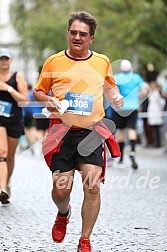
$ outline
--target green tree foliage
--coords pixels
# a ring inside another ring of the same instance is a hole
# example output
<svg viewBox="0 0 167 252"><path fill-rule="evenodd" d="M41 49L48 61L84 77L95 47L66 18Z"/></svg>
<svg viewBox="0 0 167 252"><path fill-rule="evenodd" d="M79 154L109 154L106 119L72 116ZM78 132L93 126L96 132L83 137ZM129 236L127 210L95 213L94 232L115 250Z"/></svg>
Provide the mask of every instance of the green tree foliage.
<svg viewBox="0 0 167 252"><path fill-rule="evenodd" d="M142 0L138 1L130 0L86 0L82 1L74 0L28 0L16 0L11 6L11 19L15 28L21 39L20 45L24 54L31 53L38 60L39 66L46 56L42 53L47 49L51 52L56 52L67 48L66 35L69 14L73 11L80 10L85 10L95 15L98 23L95 40L91 48L101 53L105 53L112 61L123 58L127 58L133 61L137 55L141 66L150 62L154 64L157 70L159 70L165 67L166 47L166 1L162 0Z"/></svg>

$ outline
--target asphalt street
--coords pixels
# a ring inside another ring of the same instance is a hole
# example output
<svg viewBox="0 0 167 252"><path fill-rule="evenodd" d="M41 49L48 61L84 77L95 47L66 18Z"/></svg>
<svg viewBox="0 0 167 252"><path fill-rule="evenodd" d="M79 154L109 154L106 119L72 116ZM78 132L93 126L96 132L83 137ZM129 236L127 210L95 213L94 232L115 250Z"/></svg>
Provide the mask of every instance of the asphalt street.
<svg viewBox="0 0 167 252"><path fill-rule="evenodd" d="M91 238L93 252L151 252L149 251L162 252L167 251L167 154L165 154L163 149L144 148L139 145L137 149L138 154L137 159L139 166L139 170L133 170L130 166L130 161L127 153L125 160L126 168L117 168L113 163L108 165L105 183L101 185L102 204L99 216ZM51 199L52 177L40 153L40 143L35 145L36 153L34 157L29 149L23 152L18 151L16 157L16 162L12 182L12 192L11 203L6 206L0 205L0 251L5 252L71 252L76 251L77 246L80 235L81 225L80 209L83 197L80 174L76 171L73 190L71 198L72 214L65 239L62 244L57 244L52 241L51 234L52 225L55 219L57 210Z"/></svg>

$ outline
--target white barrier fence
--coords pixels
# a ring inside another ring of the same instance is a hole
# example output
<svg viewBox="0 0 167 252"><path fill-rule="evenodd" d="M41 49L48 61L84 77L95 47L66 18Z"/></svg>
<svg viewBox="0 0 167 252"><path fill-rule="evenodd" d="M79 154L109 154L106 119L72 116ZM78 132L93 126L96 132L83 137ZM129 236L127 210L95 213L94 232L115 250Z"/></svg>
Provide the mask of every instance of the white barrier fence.
<svg viewBox="0 0 167 252"><path fill-rule="evenodd" d="M157 112L139 112L138 114L138 118L143 118L156 117L163 116L161 117L166 117L167 115L167 111L159 111Z"/></svg>

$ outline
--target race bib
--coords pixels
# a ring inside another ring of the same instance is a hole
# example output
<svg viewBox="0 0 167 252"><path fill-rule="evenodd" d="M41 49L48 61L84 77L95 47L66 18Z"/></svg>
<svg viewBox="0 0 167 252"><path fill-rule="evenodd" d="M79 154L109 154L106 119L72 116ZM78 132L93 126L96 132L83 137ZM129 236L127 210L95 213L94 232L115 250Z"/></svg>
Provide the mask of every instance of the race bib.
<svg viewBox="0 0 167 252"><path fill-rule="evenodd" d="M0 100L0 116L9 117L11 116L12 103L3 101Z"/></svg>
<svg viewBox="0 0 167 252"><path fill-rule="evenodd" d="M81 115L91 116L92 109L94 98L93 96L88 94L84 94L72 92L67 92L65 96L65 99L69 101L69 106L67 110L67 112L74 114Z"/></svg>

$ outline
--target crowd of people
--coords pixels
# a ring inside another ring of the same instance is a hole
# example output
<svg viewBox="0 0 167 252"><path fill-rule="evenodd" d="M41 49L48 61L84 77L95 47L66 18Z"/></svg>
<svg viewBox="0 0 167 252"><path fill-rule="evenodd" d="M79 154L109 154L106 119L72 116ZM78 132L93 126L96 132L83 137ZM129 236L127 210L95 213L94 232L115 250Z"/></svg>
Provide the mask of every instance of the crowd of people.
<svg viewBox="0 0 167 252"><path fill-rule="evenodd" d="M82 221L81 234L77 248L77 252L92 252L90 237L99 214L101 202L100 195L100 183L104 182L106 166L103 153L106 151L103 145L107 144L109 152L112 158L119 157L119 165L123 165L125 148L128 144L130 148L129 156L132 168L137 170L138 166L136 159L137 127L138 112L146 112L147 116L143 118L145 133L145 139L148 140L147 144L162 147L161 134L161 128L164 123L164 117L161 112L165 109L165 100L167 100L167 81L163 90L156 82L146 83L140 75L134 72L131 62L126 59L120 61L120 72L113 75L111 64L107 56L90 50L90 46L93 42L97 25L96 20L91 14L81 11L71 14L69 19L67 33L68 48L49 57L43 65L40 76L34 89L31 85L28 85L21 74L17 72L12 73L10 69L12 58L11 51L7 48L0 48L0 202L7 205L10 201L10 183L13 170L16 150L21 136L25 134L29 147L45 135L42 145L42 149L45 160L50 169L53 179L52 200L58 210L52 229L52 237L54 242L59 243L64 240L72 211L70 200L75 172L76 170L80 172L83 185L84 198L81 208L81 215ZM35 119L32 114L41 112L44 103L50 119ZM115 123L115 128L111 129L103 118L106 118ZM27 102L27 106L23 109L18 106L17 102ZM64 99L68 104L66 111L61 113Z"/></svg>
<svg viewBox="0 0 167 252"><path fill-rule="evenodd" d="M119 158L118 162L114 162L109 156L108 160L111 166L123 168L127 165L123 162L124 158L124 148L128 146L130 148L129 155L131 165L133 169L138 169L138 164L136 160L136 143L140 143L144 147L149 147L158 148L163 147L164 143L163 135L164 135L163 131L166 131L166 123L165 119L166 117L165 113L166 109L166 85L165 83L164 88L155 81L157 80L147 82L137 73L133 70L131 62L126 59L120 61L120 72L114 75L116 82L121 94L123 95L125 103L123 108L120 110L116 110L110 106L109 102L105 99L106 114L106 118L110 119L114 121L116 125L116 130L115 134L118 141L121 153L121 157ZM142 138L140 139L142 133L138 134L138 129L139 122L143 125Z"/></svg>

